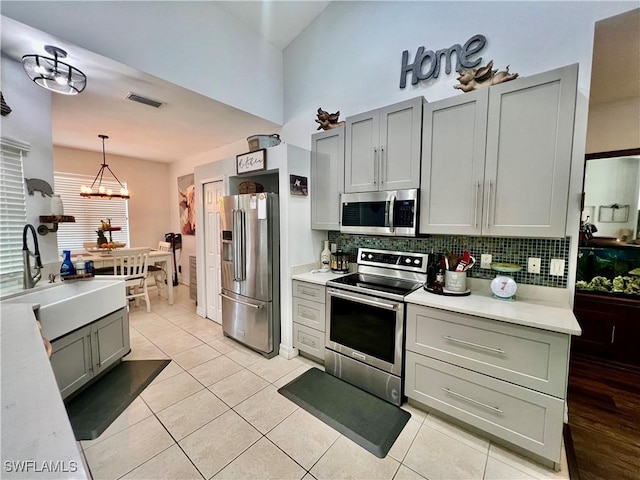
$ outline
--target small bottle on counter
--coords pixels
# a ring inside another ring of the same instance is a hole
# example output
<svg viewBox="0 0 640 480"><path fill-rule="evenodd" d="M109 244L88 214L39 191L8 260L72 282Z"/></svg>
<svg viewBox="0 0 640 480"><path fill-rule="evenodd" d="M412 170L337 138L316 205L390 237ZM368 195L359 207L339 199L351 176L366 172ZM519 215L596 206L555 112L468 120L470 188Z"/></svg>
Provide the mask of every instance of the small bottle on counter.
<svg viewBox="0 0 640 480"><path fill-rule="evenodd" d="M74 262L74 266L76 273L76 274L80 274L84 272L85 267L85 263L83 258L80 254L80 256L78 256L75 263Z"/></svg>
<svg viewBox="0 0 640 480"><path fill-rule="evenodd" d="M438 268L433 286L433 289L434 293L443 293L444 285L444 270L440 268Z"/></svg>
<svg viewBox="0 0 640 480"><path fill-rule="evenodd" d="M63 250L63 260L60 269L60 273L61 277L69 276L75 274L75 269L74 265L71 260L70 255L70 250Z"/></svg>

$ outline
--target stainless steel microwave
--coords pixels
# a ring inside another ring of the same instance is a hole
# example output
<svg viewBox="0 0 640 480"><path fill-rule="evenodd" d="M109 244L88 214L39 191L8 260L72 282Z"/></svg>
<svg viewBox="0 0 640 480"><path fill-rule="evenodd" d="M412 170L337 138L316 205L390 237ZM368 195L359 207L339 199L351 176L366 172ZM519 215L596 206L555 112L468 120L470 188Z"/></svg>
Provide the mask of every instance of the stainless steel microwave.
<svg viewBox="0 0 640 480"><path fill-rule="evenodd" d="M419 196L418 189L341 194L341 223L340 232L345 233L394 236L415 236L418 232L418 204Z"/></svg>

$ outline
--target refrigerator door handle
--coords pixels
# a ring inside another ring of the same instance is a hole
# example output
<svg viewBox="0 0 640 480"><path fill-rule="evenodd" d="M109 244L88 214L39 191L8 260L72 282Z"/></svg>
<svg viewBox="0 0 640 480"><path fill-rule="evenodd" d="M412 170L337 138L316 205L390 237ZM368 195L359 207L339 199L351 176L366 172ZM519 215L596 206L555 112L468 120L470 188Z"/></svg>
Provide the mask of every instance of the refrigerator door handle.
<svg viewBox="0 0 640 480"><path fill-rule="evenodd" d="M226 295L222 293L218 294L222 297L227 299L233 302L241 304L252 308L259 309L263 308L265 306L261 305L256 305L242 301Z"/></svg>
<svg viewBox="0 0 640 480"><path fill-rule="evenodd" d="M234 281L244 281L246 278L246 250L244 214L243 210L234 210L233 214L234 216L234 230L233 234L234 242Z"/></svg>

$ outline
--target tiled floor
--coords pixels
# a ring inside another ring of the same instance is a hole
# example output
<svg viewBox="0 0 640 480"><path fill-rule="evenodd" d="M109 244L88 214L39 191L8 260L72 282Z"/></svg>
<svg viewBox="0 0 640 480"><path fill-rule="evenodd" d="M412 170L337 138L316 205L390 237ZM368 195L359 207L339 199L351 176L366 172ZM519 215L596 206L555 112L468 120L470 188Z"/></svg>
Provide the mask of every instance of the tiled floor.
<svg viewBox="0 0 640 480"><path fill-rule="evenodd" d="M188 299L188 289L180 285L173 307L153 293L151 314L142 307L133 307L130 314L132 353L125 359L148 359L169 358L173 360L154 381L97 440L81 443L94 479L200 479L221 478L254 479L339 479L516 479L569 478L565 460L561 472L554 472L475 435L410 406L404 406L413 415L385 459L377 458L277 393L277 389L316 364L301 357L290 360L279 357L268 360L223 336L220 326L196 315L194 302Z"/></svg>

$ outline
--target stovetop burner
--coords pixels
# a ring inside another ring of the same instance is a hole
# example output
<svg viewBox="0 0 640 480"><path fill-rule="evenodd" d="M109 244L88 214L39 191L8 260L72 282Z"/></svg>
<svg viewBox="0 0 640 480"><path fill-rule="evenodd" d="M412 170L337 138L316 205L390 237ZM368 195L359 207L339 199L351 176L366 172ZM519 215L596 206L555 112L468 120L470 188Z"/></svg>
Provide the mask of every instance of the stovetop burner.
<svg viewBox="0 0 640 480"><path fill-rule="evenodd" d="M359 273L354 273L334 280L330 283L336 284L369 289L392 294L399 295L404 297L422 285L422 283L408 280L384 276Z"/></svg>

